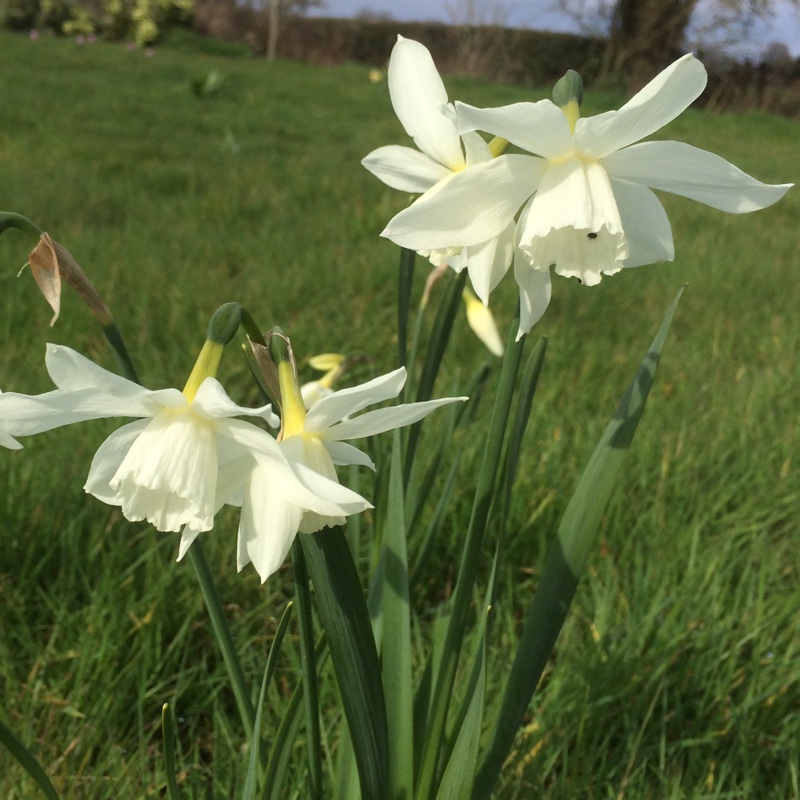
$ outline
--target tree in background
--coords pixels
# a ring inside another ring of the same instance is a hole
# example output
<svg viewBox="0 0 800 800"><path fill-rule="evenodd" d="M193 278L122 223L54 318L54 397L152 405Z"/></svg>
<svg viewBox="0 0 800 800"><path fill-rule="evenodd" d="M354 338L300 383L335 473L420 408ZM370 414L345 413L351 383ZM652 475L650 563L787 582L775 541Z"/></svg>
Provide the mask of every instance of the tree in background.
<svg viewBox="0 0 800 800"><path fill-rule="evenodd" d="M559 7L578 23L585 32L603 35L608 39L599 77L626 76L631 89L641 88L646 81L687 49L687 44L698 46L708 45L718 48L746 42L754 24L770 15L777 4L776 0L559 0ZM784 0L799 7L799 0Z"/></svg>
<svg viewBox="0 0 800 800"><path fill-rule="evenodd" d="M302 16L311 9L324 7L324 0L246 0L243 4L261 13L266 14L267 20L267 37L266 56L269 61L273 61L276 56L281 24L281 20L294 16Z"/></svg>
<svg viewBox="0 0 800 800"><path fill-rule="evenodd" d="M504 0L446 0L444 7L449 19L450 24L457 32L457 49L455 71L462 75L495 79L501 78L507 70L509 54L504 43L503 29L508 27L509 9Z"/></svg>

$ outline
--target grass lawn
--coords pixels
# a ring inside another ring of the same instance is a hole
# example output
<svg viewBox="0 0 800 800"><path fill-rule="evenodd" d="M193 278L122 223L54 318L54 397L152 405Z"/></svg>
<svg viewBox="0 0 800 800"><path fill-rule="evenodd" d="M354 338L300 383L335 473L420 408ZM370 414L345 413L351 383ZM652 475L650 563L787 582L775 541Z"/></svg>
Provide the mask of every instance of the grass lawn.
<svg viewBox="0 0 800 800"><path fill-rule="evenodd" d="M548 336L548 354L525 441L490 655L487 717L497 707L506 671L547 547L580 472L678 288L688 281L648 406L552 661L497 791L497 798L800 798L800 471L800 324L800 195L796 189L773 208L739 218L673 196L663 197L677 242L675 263L625 271L590 289L556 278L550 309L530 337ZM120 46L1 34L0 209L25 214L68 247L112 306L147 387L182 386L203 341L208 318L221 303L238 299L266 329L280 323L292 337L299 358L326 351L365 351L375 374L395 368L397 248L377 235L408 198L381 185L358 164L375 146L408 142L391 109L386 83L370 84L365 66L331 68L158 49L152 57ZM21 452L0 452L0 681L3 720L30 746L65 799L165 797L160 725L162 703L177 708L182 792L186 798L240 797L246 761L236 709L191 567L175 561L178 538L126 520L81 490L93 453L115 425L99 422L33 437ZM66 293L57 325L27 271L17 278L30 248L15 230L0 237L0 388L35 393L51 387L42 360L46 340L69 345L111 369L114 362L97 327L74 295ZM204 540L252 687L257 687L278 619L293 590L289 566L261 586L253 569L235 573L235 516L224 513ZM798 122L756 114L713 115L690 110L658 134L717 152L765 182L800 181ZM412 597L425 643L434 611L449 591L467 518L478 448L466 445L459 494ZM438 394L464 383L487 357L461 318L446 356ZM292 625L266 709L265 729L276 724L299 675L297 629ZM548 95L526 89L447 79L451 98L491 106ZM24 800L37 796L33 783L4 750L0 752L0 797ZM322 680L324 746L335 752L341 724L330 667ZM244 362L231 348L220 375L236 401L255 402ZM513 319L516 286L508 275L491 304L503 331ZM214 69L226 77L218 93L197 98L189 85ZM616 108L625 99L588 90L584 113ZM305 764L301 734L292 767L300 787ZM418 259L415 296L421 292L426 266ZM359 490L370 496L372 478L364 471Z"/></svg>

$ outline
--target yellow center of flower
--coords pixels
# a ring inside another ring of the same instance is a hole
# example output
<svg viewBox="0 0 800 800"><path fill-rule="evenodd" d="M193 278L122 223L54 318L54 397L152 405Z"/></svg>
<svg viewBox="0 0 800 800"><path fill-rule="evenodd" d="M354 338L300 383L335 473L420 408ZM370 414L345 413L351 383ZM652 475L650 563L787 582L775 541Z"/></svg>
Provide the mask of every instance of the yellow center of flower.
<svg viewBox="0 0 800 800"><path fill-rule="evenodd" d="M565 116L569 124L571 134L574 134L575 128L577 121L580 117L580 107L577 101L574 99L569 101L566 105L560 107Z"/></svg>
<svg viewBox="0 0 800 800"><path fill-rule="evenodd" d="M508 140L502 137L496 136L489 143L489 149L492 157L495 158L504 153L510 144Z"/></svg>
<svg viewBox="0 0 800 800"><path fill-rule="evenodd" d="M281 397L282 413L280 439L284 440L290 437L303 434L306 414L306 409L294 371L291 363L287 360L278 363L278 374Z"/></svg>
<svg viewBox="0 0 800 800"><path fill-rule="evenodd" d="M200 386L207 377L215 377L222 357L223 345L210 340L206 340L183 390L184 395L191 404Z"/></svg>

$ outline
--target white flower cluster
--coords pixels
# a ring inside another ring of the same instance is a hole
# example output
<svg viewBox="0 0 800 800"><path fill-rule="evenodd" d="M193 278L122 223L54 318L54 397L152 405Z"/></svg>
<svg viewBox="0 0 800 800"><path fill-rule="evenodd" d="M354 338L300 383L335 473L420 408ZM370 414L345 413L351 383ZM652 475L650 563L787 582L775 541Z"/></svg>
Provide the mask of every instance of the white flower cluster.
<svg viewBox="0 0 800 800"><path fill-rule="evenodd" d="M66 346L47 345L46 366L57 389L37 396L0 392L0 445L17 450L21 446L14 437L31 435L85 420L113 417L139 417L111 434L95 454L84 489L105 503L118 506L130 521L147 520L161 531L181 532L179 560L199 533L212 529L216 513L226 504L241 507L237 551L238 569L252 562L263 581L280 567L297 533L311 533L343 522L345 517L372 506L360 495L339 484L334 465L358 464L375 468L368 456L343 440L365 437L416 422L438 407L467 398L447 398L378 409L350 418L370 405L398 396L407 377L403 368L356 387L330 393L318 401L308 413L300 411L300 427L278 441L262 427L236 417L259 418L275 428L279 422L269 406L249 408L234 404L216 378L205 377L193 397L173 388L153 391L105 370Z"/></svg>
<svg viewBox="0 0 800 800"><path fill-rule="evenodd" d="M675 258L670 223L652 188L675 193L730 213L745 213L766 207L779 200L792 184L764 185L716 155L676 141L638 142L673 120L701 94L708 80L704 66L688 53L658 75L619 110L580 119L578 99L559 107L548 99L482 110L462 103L448 104L446 91L428 50L417 42L399 37L391 56L387 80L395 113L419 149L396 146L380 147L363 159L364 166L390 187L422 195L390 221L382 235L396 243L431 257L437 263L445 259L457 271L466 267L476 292L484 304L513 261L520 295L520 335L527 333L545 312L551 296L551 269L591 286L623 269ZM489 146L476 132L487 132L532 155L512 153L493 157Z"/></svg>

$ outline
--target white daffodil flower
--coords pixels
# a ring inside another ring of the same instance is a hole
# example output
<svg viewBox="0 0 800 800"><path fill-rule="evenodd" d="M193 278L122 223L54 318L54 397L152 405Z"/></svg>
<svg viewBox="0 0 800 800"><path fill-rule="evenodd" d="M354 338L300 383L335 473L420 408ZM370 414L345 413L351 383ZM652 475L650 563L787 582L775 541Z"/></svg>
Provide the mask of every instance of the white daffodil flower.
<svg viewBox="0 0 800 800"><path fill-rule="evenodd" d="M283 563L297 533L313 533L345 522L345 517L372 507L363 497L339 484L335 465L357 464L375 468L368 456L342 440L369 436L418 421L439 406L467 398L448 398L381 409L363 414L355 419L345 419L369 405L395 397L404 385L406 374L403 368L357 387L333 392L322 397L307 411L290 362L284 361L277 365L283 411L280 438L277 445L292 470L295 481L291 486L277 483L271 473L271 463L263 459L271 455L271 450L264 452L250 438L246 442L256 460L256 466L250 473L239 496L226 502L242 507L238 537L237 566L239 570L252 561L263 581ZM184 541L190 542L195 534L184 530Z"/></svg>
<svg viewBox="0 0 800 800"><path fill-rule="evenodd" d="M178 531L186 524L199 533L212 527L214 515L227 497L243 485L257 458L252 451L257 450L259 463L269 460L273 475L287 495L297 488L293 469L284 458L273 438L256 426L232 417L249 416L262 418L274 425L278 422L270 407L248 408L233 403L215 378L205 378L191 399L178 389L150 390L99 367L70 348L48 344L45 364L57 390L36 396L7 393L0 395L0 414L6 430L13 436L31 435L80 421L119 416L142 417L114 432L99 448L92 463L84 489L104 502L120 506L125 517L131 521L148 520L160 531Z"/></svg>
<svg viewBox="0 0 800 800"><path fill-rule="evenodd" d="M412 138L419 149L395 145L378 148L364 158L361 163L384 183L395 189L428 197L433 196L454 176L492 159L492 154L488 144L475 132L467 132L460 136L456 129L455 114L449 103L446 90L428 49L418 42L399 36L390 56L388 83L393 107L407 134ZM412 247L437 266L446 261L457 273L466 267L476 293L484 302L510 266L513 250L514 225L512 221L506 228L463 247L459 242L442 243L433 248Z"/></svg>
<svg viewBox="0 0 800 800"><path fill-rule="evenodd" d="M675 61L619 110L579 119L576 101L562 108L547 100L483 110L457 102L458 133L484 130L536 155L506 154L456 174L436 192L422 197L392 220L382 234L402 246L417 249L473 245L501 234L522 208L517 224L515 270L521 301L520 335L527 333L543 314L550 299L550 266L560 275L576 277L589 286L623 269L675 258L670 225L663 207L651 189L675 193L730 213L745 213L764 208L779 200L793 184L765 185L718 156L674 140L637 143L675 118L699 96L708 80L704 66L690 54Z"/></svg>
<svg viewBox="0 0 800 800"><path fill-rule="evenodd" d="M225 504L241 507L237 541L237 568L240 572L247 564L252 563L263 582L278 569L285 560L298 532L311 533L325 527L310 524L311 520L320 518L334 520L330 524L342 523L346 517L372 507L370 503L358 494L339 484L334 473L333 480L287 457L268 433L245 424L228 430L225 434L247 451L249 458L220 471L215 504L215 512ZM182 558L200 531L189 523L182 531L178 560Z"/></svg>

